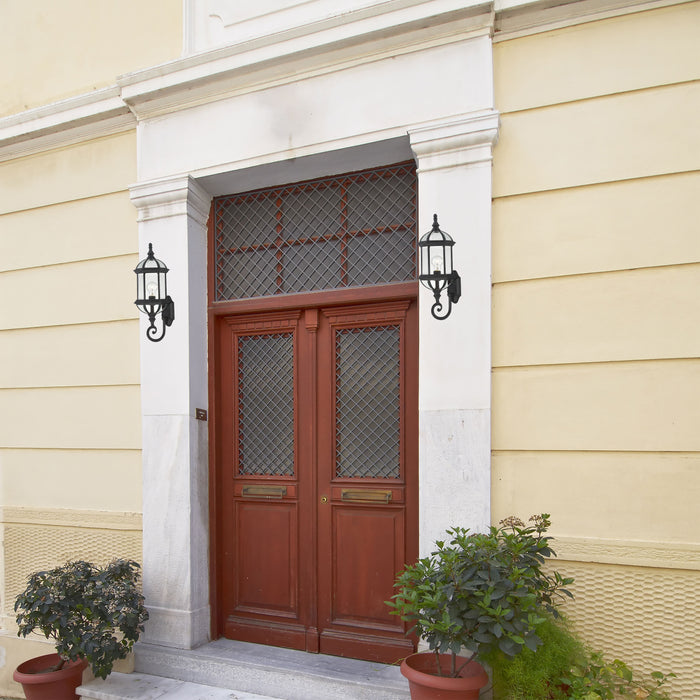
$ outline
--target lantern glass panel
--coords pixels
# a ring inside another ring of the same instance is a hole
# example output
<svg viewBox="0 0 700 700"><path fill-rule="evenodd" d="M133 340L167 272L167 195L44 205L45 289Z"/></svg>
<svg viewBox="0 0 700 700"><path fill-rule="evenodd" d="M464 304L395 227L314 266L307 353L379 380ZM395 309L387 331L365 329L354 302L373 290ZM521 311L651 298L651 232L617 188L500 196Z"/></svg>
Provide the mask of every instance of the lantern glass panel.
<svg viewBox="0 0 700 700"><path fill-rule="evenodd" d="M445 264L444 274L448 275L452 274L453 270L453 261L452 250L454 243L450 240L450 245L446 248L445 252L445 256L444 260Z"/></svg>

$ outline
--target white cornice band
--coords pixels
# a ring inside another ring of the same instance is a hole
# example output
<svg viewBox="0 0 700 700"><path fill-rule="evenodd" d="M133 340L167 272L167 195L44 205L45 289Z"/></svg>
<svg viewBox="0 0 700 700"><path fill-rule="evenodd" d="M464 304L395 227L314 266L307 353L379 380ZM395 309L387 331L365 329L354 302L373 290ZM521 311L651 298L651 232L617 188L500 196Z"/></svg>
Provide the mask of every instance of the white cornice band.
<svg viewBox="0 0 700 700"><path fill-rule="evenodd" d="M0 119L0 162L135 128L139 121L217 99L240 90L261 89L266 86L294 82L305 76L337 70L349 65L371 62L383 56L418 50L486 32L511 33L542 31L549 23L563 26L589 20L595 16L618 14L672 4L680 4L691 0L573 0L551 6L550 0L490 0L386 0L366 3L355 10L331 13L315 22L287 26L277 32L264 33L262 20L257 30L250 29L244 41L192 55L161 65L118 77L116 85L8 116ZM488 158L488 151L484 150L479 157Z"/></svg>
<svg viewBox="0 0 700 700"><path fill-rule="evenodd" d="M122 98L119 86L113 86L16 114L0 119L0 161L11 159L54 148L60 147L88 139L108 135L135 128L136 118Z"/></svg>

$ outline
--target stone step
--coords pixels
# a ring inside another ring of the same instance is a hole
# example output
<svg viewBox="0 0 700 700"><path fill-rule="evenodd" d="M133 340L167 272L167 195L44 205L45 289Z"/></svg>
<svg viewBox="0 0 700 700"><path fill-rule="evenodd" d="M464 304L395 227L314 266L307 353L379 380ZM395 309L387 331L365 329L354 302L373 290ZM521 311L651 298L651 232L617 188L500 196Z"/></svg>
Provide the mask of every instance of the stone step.
<svg viewBox="0 0 700 700"><path fill-rule="evenodd" d="M407 680L400 674L399 667L382 664L221 639L192 650L181 650L141 643L136 646L135 669L137 673L207 686L220 689L229 689L239 694L250 693L287 700L402 700L410 697Z"/></svg>
<svg viewBox="0 0 700 700"><path fill-rule="evenodd" d="M220 688L167 678L158 677L139 673L126 674L114 672L105 680L94 680L77 688L79 697L85 700L247 700L281 700L283 699L224 688Z"/></svg>

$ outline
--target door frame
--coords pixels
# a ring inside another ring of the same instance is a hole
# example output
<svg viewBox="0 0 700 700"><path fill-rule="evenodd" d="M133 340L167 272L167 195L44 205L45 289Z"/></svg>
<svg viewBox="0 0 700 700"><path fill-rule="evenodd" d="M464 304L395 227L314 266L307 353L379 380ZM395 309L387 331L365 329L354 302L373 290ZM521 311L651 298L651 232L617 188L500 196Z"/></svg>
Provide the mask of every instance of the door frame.
<svg viewBox="0 0 700 700"><path fill-rule="evenodd" d="M209 583L211 622L211 639L218 639L224 630L220 618L218 591L221 585L219 561L224 543L221 531L221 508L218 478L221 434L219 408L219 393L221 389L221 359L217 345L219 329L225 317L277 311L316 309L343 306L407 300L417 303L419 286L417 281L326 291L290 294L210 303L208 307L208 379L210 400L208 421L209 435L209 527L210 537L209 560ZM411 447L415 452L415 472L411 477L412 485L406 484L406 561L414 561L418 556L419 545L418 462L418 408L416 395L414 415L406 416L406 437L415 443ZM418 376L418 344L407 353L406 374L413 373L417 388ZM214 299L214 275L208 274L209 299ZM209 271L214 269L213 246L209 246Z"/></svg>

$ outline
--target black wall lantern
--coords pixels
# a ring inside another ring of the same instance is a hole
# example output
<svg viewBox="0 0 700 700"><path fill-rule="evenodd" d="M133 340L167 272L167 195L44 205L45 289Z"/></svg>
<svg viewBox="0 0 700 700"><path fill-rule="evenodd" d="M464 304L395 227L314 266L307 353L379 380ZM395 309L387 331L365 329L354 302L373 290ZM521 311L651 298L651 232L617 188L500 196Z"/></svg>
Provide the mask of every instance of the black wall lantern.
<svg viewBox="0 0 700 700"><path fill-rule="evenodd" d="M152 244L149 243L148 256L139 262L134 271L137 277L137 298L135 302L139 309L148 316L150 324L146 331L146 335L152 342L158 342L165 336L166 327L170 326L174 319L174 304L171 298L167 293L167 279L168 267L154 256ZM157 336L156 318L158 314L162 314L162 332Z"/></svg>
<svg viewBox="0 0 700 700"><path fill-rule="evenodd" d="M419 279L423 285L432 291L435 299L431 312L434 318L441 320L447 319L451 312L452 304L456 304L461 296L461 279L453 267L452 248L455 242L448 234L440 229L438 222L437 214L434 214L432 230L421 237L418 243L420 255L420 272ZM440 298L443 290L446 290L447 302L447 309L443 313L443 304Z"/></svg>

